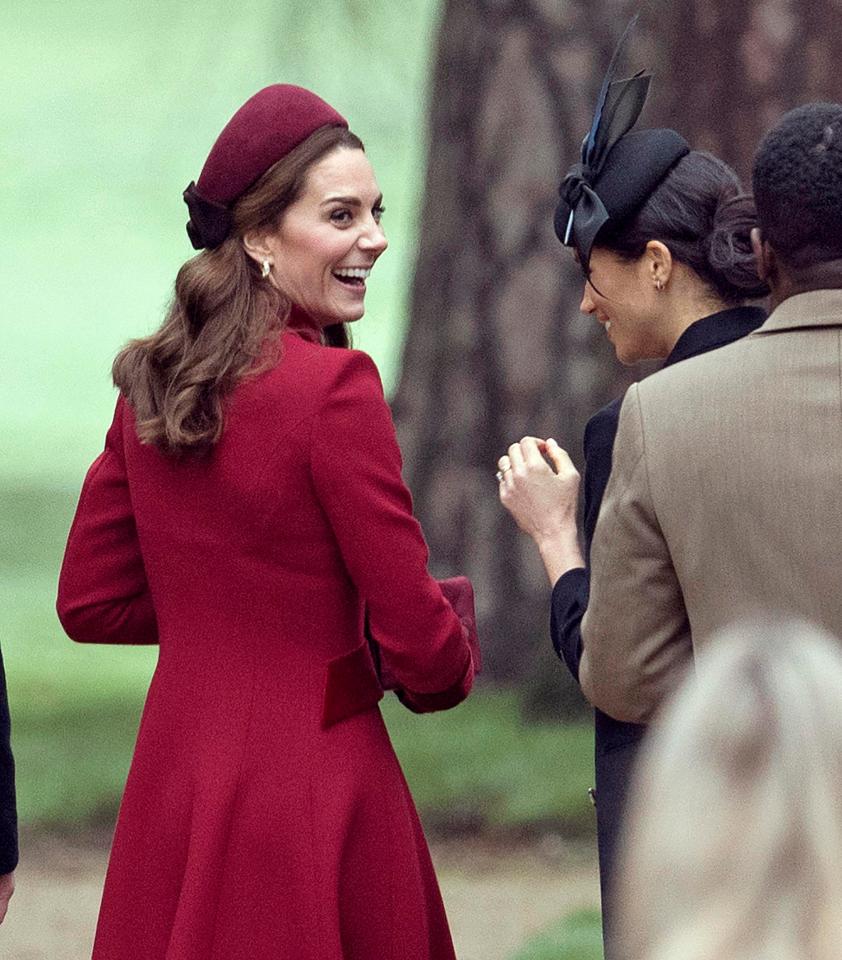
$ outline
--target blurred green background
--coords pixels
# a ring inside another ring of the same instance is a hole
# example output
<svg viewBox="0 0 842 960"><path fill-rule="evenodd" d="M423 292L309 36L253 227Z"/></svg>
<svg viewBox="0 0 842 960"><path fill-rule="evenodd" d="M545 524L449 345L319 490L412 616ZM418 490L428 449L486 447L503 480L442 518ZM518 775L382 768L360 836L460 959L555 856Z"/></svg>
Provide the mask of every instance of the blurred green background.
<svg viewBox="0 0 842 960"><path fill-rule="evenodd" d="M0 200L6 236L0 267L2 374L0 381L0 603L3 647L13 716L20 814L27 824L73 827L113 822L155 650L74 647L61 633L53 611L55 583L67 530L86 466L98 454L114 401L109 363L126 339L152 330L160 322L178 266L191 255L181 191L197 174L217 132L246 97L269 82L286 81L312 87L344 113L364 140L385 196L385 226L391 244L369 285L366 318L354 329L355 344L374 356L389 391L396 381L414 258L425 149L426 97L439 11L436 0L302 2L137 0L48 0L23 6L5 0L0 7L0 74L3 89ZM594 820L584 793L591 780L592 733L584 726L523 725L510 692L485 690L450 715L417 719L390 701L384 710L427 827L447 835L463 830L529 834L549 829L590 837ZM591 957L598 917L588 916L589 943L569 956Z"/></svg>
<svg viewBox="0 0 842 960"><path fill-rule="evenodd" d="M424 154L425 86L438 5L430 0L404 0L399 7L382 2L276 3L245 0L235 6L215 0L200 5L172 0L76 0L19 5L6 1L0 7L0 75L3 89L2 220L10 228L2 257L3 375L0 385L0 427L4 441L0 478L73 486L97 449L114 400L108 373L113 355L128 338L150 331L160 322L178 266L193 253L184 230L187 212L180 193L195 178L221 126L247 97L262 86L281 80L313 87L345 114L365 141L386 198L390 250L380 262L370 288L367 319L355 330L357 344L375 356L388 388L394 383L413 257L415 216Z"/></svg>

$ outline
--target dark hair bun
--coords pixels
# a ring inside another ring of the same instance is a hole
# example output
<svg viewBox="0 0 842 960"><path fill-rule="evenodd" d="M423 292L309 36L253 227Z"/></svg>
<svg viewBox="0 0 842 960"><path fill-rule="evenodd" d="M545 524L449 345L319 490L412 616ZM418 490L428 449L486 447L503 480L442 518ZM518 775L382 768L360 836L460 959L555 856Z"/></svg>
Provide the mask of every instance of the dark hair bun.
<svg viewBox="0 0 842 960"><path fill-rule="evenodd" d="M596 243L631 259L641 257L648 241L659 240L668 246L674 258L689 267L728 304L765 295L769 289L758 278L750 237L751 230L758 223L752 198L744 193L736 173L723 161L704 151L691 151L678 161L671 171L632 219L599 236Z"/></svg>
<svg viewBox="0 0 842 960"><path fill-rule="evenodd" d="M716 278L717 285L723 292L736 293L745 298L757 298L768 294L768 287L758 276L750 235L753 228L757 226L757 216L753 200L749 195L737 193L728 197L722 197L715 210L712 229L704 241L703 246L712 279Z"/></svg>

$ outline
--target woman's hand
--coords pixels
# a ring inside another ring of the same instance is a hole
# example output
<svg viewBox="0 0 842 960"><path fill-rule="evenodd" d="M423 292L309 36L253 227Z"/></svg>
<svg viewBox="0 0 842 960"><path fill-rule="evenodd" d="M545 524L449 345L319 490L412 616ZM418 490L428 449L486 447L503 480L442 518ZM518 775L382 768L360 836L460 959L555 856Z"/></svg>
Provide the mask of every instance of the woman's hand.
<svg viewBox="0 0 842 960"><path fill-rule="evenodd" d="M535 541L540 551L551 583L568 570L585 565L577 542L576 511L580 478L567 452L552 439L544 440L533 437L527 437L509 447L508 454L498 459L500 501L512 515L520 528Z"/></svg>

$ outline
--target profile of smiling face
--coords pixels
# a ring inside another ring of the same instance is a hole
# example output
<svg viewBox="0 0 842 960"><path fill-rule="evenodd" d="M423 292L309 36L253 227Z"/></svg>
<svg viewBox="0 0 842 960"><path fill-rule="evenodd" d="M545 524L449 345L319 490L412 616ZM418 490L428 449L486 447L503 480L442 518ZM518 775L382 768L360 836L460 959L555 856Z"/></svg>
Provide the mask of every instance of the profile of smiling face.
<svg viewBox="0 0 842 960"><path fill-rule="evenodd" d="M642 360L667 357L674 344L677 335L669 308L672 297L663 295L671 280L675 285L677 264L673 259L667 246L659 241L650 241L640 258L630 259L604 247L594 246L590 255L588 279L585 283L580 308L582 313L593 317L602 324L620 362L629 365Z"/></svg>
<svg viewBox="0 0 842 960"><path fill-rule="evenodd" d="M383 212L382 197L370 163L363 150L338 145L308 169L301 193L284 211L276 226L247 232L243 238L244 247L251 257L259 263L267 259L271 266L270 280L289 301L302 309L323 326L353 321L363 317L367 279L376 261L388 245L380 220Z"/></svg>
<svg viewBox="0 0 842 960"><path fill-rule="evenodd" d="M722 161L705 151L692 151L681 158L633 216L601 230L590 253L587 276L580 309L603 324L619 360L624 364L667 357L687 327L702 318L767 294L767 286L759 279L750 237L758 218L751 198L744 193L736 173Z"/></svg>

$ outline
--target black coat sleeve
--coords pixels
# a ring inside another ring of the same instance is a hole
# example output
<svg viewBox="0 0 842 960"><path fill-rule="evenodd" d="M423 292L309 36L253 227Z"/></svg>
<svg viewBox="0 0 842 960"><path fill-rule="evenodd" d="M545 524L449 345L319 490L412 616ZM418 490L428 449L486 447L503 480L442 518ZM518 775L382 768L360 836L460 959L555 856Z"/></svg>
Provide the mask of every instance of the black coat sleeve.
<svg viewBox="0 0 842 960"><path fill-rule="evenodd" d="M582 644L580 628L581 621L587 608L589 593L589 574L586 568L577 568L567 572L558 579L553 589L551 599L550 629L553 646L557 654L564 662L577 682L579 677L579 664L582 653Z"/></svg>
<svg viewBox="0 0 842 960"><path fill-rule="evenodd" d="M617 399L597 412L589 421L586 427L584 439L585 467L583 479L584 508L583 515L584 542L586 562L589 562L589 552L602 500L611 471L613 446L618 424L621 399ZM553 647L578 683L579 669L582 652L581 624L589 599L589 568L577 568L562 575L555 584L552 594L550 628Z"/></svg>
<svg viewBox="0 0 842 960"><path fill-rule="evenodd" d="M14 776L14 762L12 754L10 738L11 728L3 662L0 653L0 875L8 873L15 869L18 861L18 844L16 802Z"/></svg>

